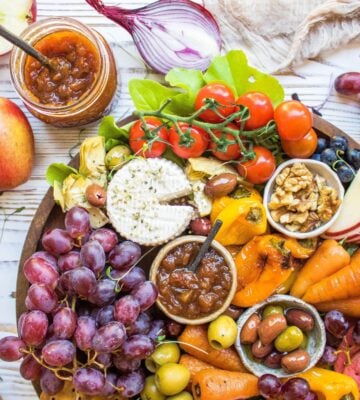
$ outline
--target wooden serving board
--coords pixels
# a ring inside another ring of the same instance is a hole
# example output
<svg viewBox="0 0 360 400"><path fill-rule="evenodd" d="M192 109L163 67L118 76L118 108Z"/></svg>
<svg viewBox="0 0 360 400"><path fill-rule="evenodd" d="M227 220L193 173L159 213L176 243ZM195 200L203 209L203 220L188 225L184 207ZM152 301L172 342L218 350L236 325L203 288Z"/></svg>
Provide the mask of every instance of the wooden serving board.
<svg viewBox="0 0 360 400"><path fill-rule="evenodd" d="M53 196L53 191L50 187L39 206L30 226L24 245L19 263L16 293L16 307L17 321L23 312L27 311L25 305L25 299L29 284L24 275L22 270L25 260L31 256L36 251L41 249L41 245L40 241L44 231L50 229L57 227L64 227L64 216L60 207L56 205ZM328 137L339 135L347 137L350 146L360 150L360 143L338 128L317 115L313 115L313 127L321 136ZM68 164L73 167L78 168L79 164L79 154ZM135 119L130 116L118 122L119 126L125 125ZM35 381L34 386L39 396L41 391L38 384ZM156 256L156 252L153 252L152 257Z"/></svg>

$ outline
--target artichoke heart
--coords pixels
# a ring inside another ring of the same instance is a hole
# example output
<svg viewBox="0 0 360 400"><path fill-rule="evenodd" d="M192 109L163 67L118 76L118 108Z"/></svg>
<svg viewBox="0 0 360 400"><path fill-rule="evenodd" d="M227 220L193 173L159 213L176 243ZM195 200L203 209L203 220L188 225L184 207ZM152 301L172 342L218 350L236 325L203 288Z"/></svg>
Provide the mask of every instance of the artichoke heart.
<svg viewBox="0 0 360 400"><path fill-rule="evenodd" d="M188 164L186 168L186 174L190 180L195 180L207 178L218 175L222 173L231 173L237 176L239 181L243 179L238 174L234 167L223 163L213 158L201 157L195 158L188 158Z"/></svg>
<svg viewBox="0 0 360 400"><path fill-rule="evenodd" d="M85 139L80 147L80 164L79 173L91 179L92 183L95 183L105 188L106 188L107 184L107 173L105 163L105 158L106 154L105 147L105 141L104 137L97 136Z"/></svg>

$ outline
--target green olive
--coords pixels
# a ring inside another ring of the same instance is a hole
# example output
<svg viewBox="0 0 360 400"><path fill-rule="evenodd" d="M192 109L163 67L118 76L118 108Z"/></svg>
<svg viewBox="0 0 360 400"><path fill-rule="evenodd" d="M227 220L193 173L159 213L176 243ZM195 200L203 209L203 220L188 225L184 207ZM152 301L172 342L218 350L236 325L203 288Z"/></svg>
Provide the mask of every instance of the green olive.
<svg viewBox="0 0 360 400"><path fill-rule="evenodd" d="M151 357L151 356L146 359L145 360L145 366L149 372L155 373L158 367Z"/></svg>
<svg viewBox="0 0 360 400"><path fill-rule="evenodd" d="M179 346L175 343L166 343L159 345L155 350L150 357L150 358L155 364L158 367L168 363L176 363L179 361L180 357L180 351Z"/></svg>
<svg viewBox="0 0 360 400"><path fill-rule="evenodd" d="M283 307L279 306L269 305L265 307L262 314L263 319L271 315L278 314L284 315L284 311Z"/></svg>
<svg viewBox="0 0 360 400"><path fill-rule="evenodd" d="M155 383L155 377L156 376L152 375L146 378L144 387L140 395L141 400L165 400L166 396L159 391Z"/></svg>
<svg viewBox="0 0 360 400"><path fill-rule="evenodd" d="M123 145L119 145L114 147L106 154L105 160L105 164L107 168L107 169L111 170L112 169L117 169L121 167L131 153L130 149L127 146Z"/></svg>
<svg viewBox="0 0 360 400"><path fill-rule="evenodd" d="M218 350L225 349L231 347L235 343L237 335L237 326L234 320L230 317L226 315L222 315L211 322L208 328L208 340L211 346Z"/></svg>
<svg viewBox="0 0 360 400"><path fill-rule="evenodd" d="M283 331L275 340L275 348L280 352L290 352L300 347L303 342L304 338L303 332L299 328L295 326L290 326Z"/></svg>
<svg viewBox="0 0 360 400"><path fill-rule="evenodd" d="M193 396L188 392L184 391L174 396L167 397L166 400L193 400Z"/></svg>
<svg viewBox="0 0 360 400"><path fill-rule="evenodd" d="M309 342L309 338L307 334L305 333L303 333L303 340L300 346L300 348L306 350Z"/></svg>
<svg viewBox="0 0 360 400"><path fill-rule="evenodd" d="M168 363L163 365L156 371L155 378L155 382L157 387L160 392L168 396L176 395L184 390L188 384L190 379L190 373L188 369L184 366L180 364L172 363Z"/></svg>

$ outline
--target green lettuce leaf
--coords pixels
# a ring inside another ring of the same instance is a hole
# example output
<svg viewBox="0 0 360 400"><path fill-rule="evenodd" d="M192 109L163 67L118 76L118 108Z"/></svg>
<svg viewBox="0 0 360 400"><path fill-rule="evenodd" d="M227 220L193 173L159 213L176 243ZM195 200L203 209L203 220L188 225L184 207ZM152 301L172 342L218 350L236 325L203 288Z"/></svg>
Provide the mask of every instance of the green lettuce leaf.
<svg viewBox="0 0 360 400"><path fill-rule="evenodd" d="M60 183L61 183L71 174L78 174L77 170L69 166L62 163L53 163L47 168L46 175L47 182L52 186L54 186L54 182L56 181Z"/></svg>
<svg viewBox="0 0 360 400"><path fill-rule="evenodd" d="M122 143L128 143L128 135L129 129L133 122L132 122L127 125L120 127L116 124L116 119L112 116L106 116L101 120L98 131L98 135L104 137L106 141L109 139L115 139Z"/></svg>

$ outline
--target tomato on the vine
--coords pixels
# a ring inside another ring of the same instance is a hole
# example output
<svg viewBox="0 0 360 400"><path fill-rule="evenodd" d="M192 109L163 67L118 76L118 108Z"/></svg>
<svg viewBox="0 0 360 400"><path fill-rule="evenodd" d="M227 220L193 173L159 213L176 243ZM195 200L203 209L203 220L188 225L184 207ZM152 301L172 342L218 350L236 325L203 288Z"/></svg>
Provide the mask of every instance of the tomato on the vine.
<svg viewBox="0 0 360 400"><path fill-rule="evenodd" d="M236 101L236 104L246 106L249 110L249 119L246 120L244 126L246 130L253 130L261 127L266 125L269 121L273 119L274 111L272 103L269 97L264 94L260 92L249 92L239 97Z"/></svg>
<svg viewBox="0 0 360 400"><path fill-rule="evenodd" d="M240 157L241 153L240 147L236 141L235 137L230 133L224 132L219 131L221 130L215 130L213 133L217 138L221 140L221 144L218 144L213 141L211 141L209 148L214 156L219 159L225 161L234 160ZM240 130L234 123L228 123L227 127L236 130Z"/></svg>
<svg viewBox="0 0 360 400"><path fill-rule="evenodd" d="M275 110L274 115L274 119L276 123L280 138L283 140L291 140L295 141L303 138L306 134L312 127L312 114L306 106L300 102L291 100L282 102Z"/></svg>
<svg viewBox="0 0 360 400"><path fill-rule="evenodd" d="M130 129L129 138L129 145L134 154L140 156L147 158L153 158L160 157L166 150L169 133L167 128L159 118L155 117L145 117L146 127L141 120L137 120Z"/></svg>
<svg viewBox="0 0 360 400"><path fill-rule="evenodd" d="M175 126L172 126L169 131L169 141L172 151L178 156L185 159L194 157L198 157L204 153L208 146L209 138L207 132L199 127L188 124L187 123L179 122L178 125L181 131L181 135L178 131Z"/></svg>
<svg viewBox="0 0 360 400"><path fill-rule="evenodd" d="M276 168L276 161L273 155L267 148L260 146L254 146L253 150L255 154L255 158L238 164L237 168L240 175L244 177L248 182L255 184L261 184L266 182L271 177L274 172Z"/></svg>
<svg viewBox="0 0 360 400"><path fill-rule="evenodd" d="M217 104L217 114L214 110L208 109L203 112L199 115L199 118L207 122L216 123L222 122L225 119L230 115L236 111L235 101L235 97L232 89L224 84L220 83L210 83L201 88L197 95L195 102L195 109L198 110L205 105L205 99L213 99Z"/></svg>
<svg viewBox="0 0 360 400"><path fill-rule="evenodd" d="M284 151L289 157L294 158L309 158L315 151L317 147L317 135L314 129L310 129L305 135L304 137L297 141L283 140L281 142L282 147Z"/></svg>

